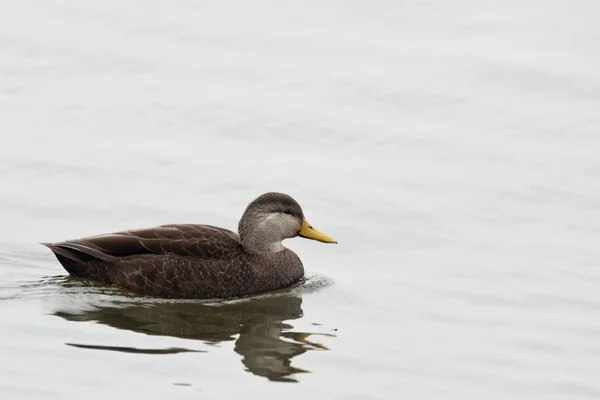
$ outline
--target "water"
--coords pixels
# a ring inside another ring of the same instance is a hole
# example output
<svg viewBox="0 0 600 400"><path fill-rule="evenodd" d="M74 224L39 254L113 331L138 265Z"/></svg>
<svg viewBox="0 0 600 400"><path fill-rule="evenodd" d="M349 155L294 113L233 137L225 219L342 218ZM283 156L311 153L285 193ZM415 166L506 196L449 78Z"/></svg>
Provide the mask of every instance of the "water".
<svg viewBox="0 0 600 400"><path fill-rule="evenodd" d="M583 399L600 397L600 333L600 185L600 113L599 4L593 1L419 2L276 2L108 1L100 3L25 0L0 5L0 372L0 396L11 399L58 398L229 398L432 399ZM303 258L308 278L295 288L245 301L216 303L179 302L142 298L69 278L49 251L36 243L167 223L208 223L234 229L247 202L268 190L289 192L301 203L311 224L339 240L336 246L296 239L285 242Z"/></svg>

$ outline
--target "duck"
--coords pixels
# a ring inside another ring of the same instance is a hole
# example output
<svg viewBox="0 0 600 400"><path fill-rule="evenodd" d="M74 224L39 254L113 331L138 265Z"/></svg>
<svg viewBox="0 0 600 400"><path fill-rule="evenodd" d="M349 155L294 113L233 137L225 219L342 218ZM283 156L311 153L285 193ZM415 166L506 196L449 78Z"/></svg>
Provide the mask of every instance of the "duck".
<svg viewBox="0 0 600 400"><path fill-rule="evenodd" d="M299 282L305 275L303 263L296 253L282 244L283 240L298 237L325 243L337 244L336 240L313 227L307 220L299 203L287 193L267 192L257 197L247 205L239 221L237 233L224 228L205 224L171 224L102 234L54 243L40 243L51 250L62 266L71 276L118 287L138 295L165 298L194 299L218 299L237 298L265 293L287 288Z"/></svg>

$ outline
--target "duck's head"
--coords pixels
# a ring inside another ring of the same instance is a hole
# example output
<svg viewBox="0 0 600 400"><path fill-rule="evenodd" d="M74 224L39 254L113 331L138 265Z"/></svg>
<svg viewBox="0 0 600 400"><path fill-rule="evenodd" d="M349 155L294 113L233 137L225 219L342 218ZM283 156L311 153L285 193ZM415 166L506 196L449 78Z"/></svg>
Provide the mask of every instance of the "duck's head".
<svg viewBox="0 0 600 400"><path fill-rule="evenodd" d="M326 243L338 243L335 239L313 228L305 218L301 206L290 196L282 193L270 192L258 197L248 205L239 222L238 233L242 244L246 251L253 253L265 253L283 250L282 240L298 236Z"/></svg>

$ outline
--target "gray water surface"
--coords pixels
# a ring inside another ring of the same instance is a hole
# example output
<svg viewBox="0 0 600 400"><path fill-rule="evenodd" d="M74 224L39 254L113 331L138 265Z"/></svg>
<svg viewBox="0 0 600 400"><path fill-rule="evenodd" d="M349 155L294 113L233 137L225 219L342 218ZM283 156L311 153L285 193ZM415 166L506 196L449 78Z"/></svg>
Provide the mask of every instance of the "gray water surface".
<svg viewBox="0 0 600 400"><path fill-rule="evenodd" d="M591 399L600 397L600 53L600 3L592 1L470 1L280 2L106 1L101 3L28 0L0 4L0 397L7 399L207 398L364 399ZM247 203L265 191L285 191L299 200L310 223L340 241L334 246L296 238L284 243L302 257L308 278L294 288L241 301L183 302L146 298L69 278L51 253L38 243L169 223L208 223L234 230Z"/></svg>

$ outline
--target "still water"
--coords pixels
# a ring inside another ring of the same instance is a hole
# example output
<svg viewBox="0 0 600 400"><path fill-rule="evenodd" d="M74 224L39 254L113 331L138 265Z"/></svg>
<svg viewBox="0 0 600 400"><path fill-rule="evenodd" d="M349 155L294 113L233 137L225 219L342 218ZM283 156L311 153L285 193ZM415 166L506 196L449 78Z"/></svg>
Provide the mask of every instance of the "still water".
<svg viewBox="0 0 600 400"><path fill-rule="evenodd" d="M272 2L115 1L91 2L25 0L0 4L0 371L0 397L7 399L205 398L444 399L584 399L600 397L600 53L600 3L592 1L480 1ZM294 288L249 299L225 302L171 301L133 296L113 288L70 279L49 251L36 243L169 223L207 223L234 229L246 204L264 191L286 191L301 203L310 222L339 241L336 246L298 239L285 241L303 259L308 277Z"/></svg>

